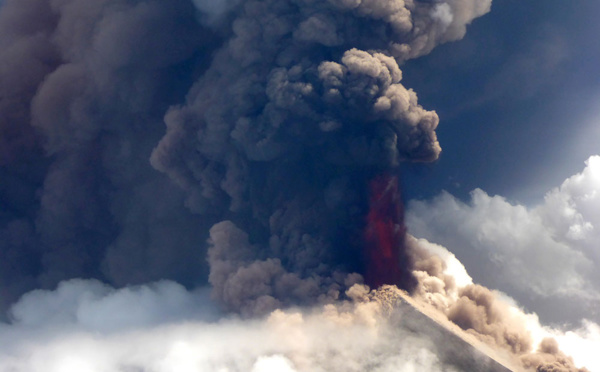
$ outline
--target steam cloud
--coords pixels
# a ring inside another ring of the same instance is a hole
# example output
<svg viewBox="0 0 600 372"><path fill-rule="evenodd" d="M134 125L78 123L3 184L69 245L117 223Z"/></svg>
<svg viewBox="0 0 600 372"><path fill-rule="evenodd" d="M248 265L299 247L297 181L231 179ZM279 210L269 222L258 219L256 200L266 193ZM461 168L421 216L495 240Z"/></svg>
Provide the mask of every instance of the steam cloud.
<svg viewBox="0 0 600 372"><path fill-rule="evenodd" d="M1 341L7 347L0 369L35 371L49 355L61 355L74 344L81 344L82 354L105 362L104 367L130 370L186 368L172 364L189 357L187 345L198 345L193 332L214 340L214 323L195 323L190 329L161 322L184 319L196 322L206 298L185 290L211 283L212 295L222 309L247 316L270 314L269 320L255 328L249 323L221 323L219 332L244 338L272 321L278 327L301 323L313 341L323 335L319 329L324 323L332 332L367 333L394 319L382 316L384 290L369 293L362 285L365 268L365 219L374 201L369 198L369 182L382 174L392 174L401 161L434 161L442 151L436 137L437 114L418 105L416 93L402 85L401 63L428 53L437 45L462 38L469 23L490 10L491 0L449 0L442 2L407 0L248 0L244 1L5 0L0 13L0 207L0 308L5 309L28 290L58 288L55 292L37 290L26 295L10 311L13 326L5 326L5 335L21 341L27 336L27 325L48 326L46 340L58 341L49 348ZM511 323L487 289L472 285L458 289L444 272L445 264L424 253L403 231L390 241L407 244L402 268L416 287L416 296L474 335L522 357L525 367L575 369L549 340L538 354L530 354L532 344L519 332L502 328ZM337 358L341 367L354 360L354 368L438 368L442 364L429 342L413 335L401 341L406 334L396 327L397 333L363 340L347 348L378 350L379 361ZM252 350L246 355L227 355L222 344L218 354L226 359L194 361L204 366L226 370L312 370L322 362L311 349L292 361L286 356L299 348L285 345L276 331L267 345L278 351ZM88 334L107 325L98 309L118 312L139 300L157 313L139 311L140 317L118 319L99 341ZM171 348L162 360L135 361L136 351L114 357L115 346L141 342L149 339L148 348ZM319 305L323 312L313 316L275 310L294 305ZM73 304L63 319L53 319L51 311L39 314L40 304L61 307ZM75 369L92 368L85 360L68 359ZM134 323L131 333L114 332ZM150 327L157 333L145 334L139 328ZM65 359L56 360L56 368L64 368ZM400 229L400 217L389 220ZM150 287L135 285L162 280ZM53 336L57 324L65 329ZM90 280L63 282L76 277ZM184 337L190 344L174 342Z"/></svg>
<svg viewBox="0 0 600 372"><path fill-rule="evenodd" d="M492 371L507 370L465 348L464 344L455 345L439 327L443 326L460 332L450 319L469 332L461 337L480 348L479 340L497 348L490 355L504 360L512 370L520 371L522 366L540 371L587 371L575 367L572 360L559 351L555 340L548 338L543 340L538 350L533 350L530 334L524 328L523 313L508 306L487 289L468 282L455 258L443 248L409 236L407 244L415 259L419 287L415 294L416 304L441 324L436 327L402 303L411 300L395 287L385 286L371 293L365 285L355 285L347 291L347 300L305 310L275 310L264 319L244 320L233 318L214 321L220 317L218 309L208 307L207 290L186 291L181 285L167 281L115 290L97 281L73 280L62 282L55 291L36 290L27 294L11 308L12 326L0 326L0 371L62 371L69 368L90 371L111 370L156 371L268 371L274 369L285 371L413 371L460 371L475 368ZM502 355L502 350L513 356Z"/></svg>
<svg viewBox="0 0 600 372"><path fill-rule="evenodd" d="M310 312L276 310L264 320L246 321L231 319L216 324L199 318L195 304L205 295L187 293L177 284L165 282L149 287L112 291L93 281L69 281L62 284L56 292L42 292L30 293L14 306L13 314L18 320L7 333L0 333L0 371L63 371L69 368L88 371L104 370L149 371L249 371L257 372L278 371L421 371L460 370L448 357L457 360L456 355L444 353L445 344L423 337L402 323L402 314L392 311L400 298L397 289L389 288L371 294L358 285L349 294L349 301L316 309ZM23 342L30 336L26 330L33 325L41 326L48 334L33 341ZM165 325L162 315L180 312L178 322ZM63 319L56 319L55 311L60 301ZM166 299L170 300L171 309L160 308ZM40 304L48 305L47 312L41 311ZM122 314L135 313L131 320ZM413 327L426 326L414 321ZM158 306L144 306L151 303Z"/></svg>

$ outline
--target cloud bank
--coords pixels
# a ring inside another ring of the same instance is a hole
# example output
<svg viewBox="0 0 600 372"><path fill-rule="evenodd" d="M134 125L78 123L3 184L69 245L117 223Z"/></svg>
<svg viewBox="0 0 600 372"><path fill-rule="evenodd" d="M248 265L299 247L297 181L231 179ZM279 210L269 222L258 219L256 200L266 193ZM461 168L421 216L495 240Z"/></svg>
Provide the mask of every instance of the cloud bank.
<svg viewBox="0 0 600 372"><path fill-rule="evenodd" d="M565 316L574 314L598 321L597 307L600 292L597 270L599 263L597 246L600 217L597 212L600 168L600 157L592 156L587 161L583 171L565 180L562 185L549 191L542 204L532 207L514 204L499 196L490 196L481 190L473 190L470 203L465 203L444 192L430 201L413 201L409 204L407 223L413 234L435 242L443 242L467 267L476 280L487 286L510 293L523 304L538 311L546 321L563 322L570 321Z"/></svg>
<svg viewBox="0 0 600 372"><path fill-rule="evenodd" d="M0 371L62 371L74 368L85 371L262 371L278 370L289 371L457 371L476 368L493 371L507 370L467 346L466 342L482 348L515 371L525 368L538 370L585 371L576 367L571 359L560 352L556 341L549 336L575 338L576 334L543 329L535 316L524 313L484 287L469 283L469 277L450 252L426 241L410 238L409 247L420 257L415 260L419 287L412 300L395 287L388 286L372 292L365 285L355 285L347 291L347 300L311 308L275 310L263 318L247 319L223 315L209 300L208 288L189 292L175 282L163 281L147 285L115 289L94 280L73 280L62 282L56 290L38 290L27 293L10 309L12 323L0 325ZM411 306L415 306L436 320L429 320ZM455 335L460 333L465 329L460 343Z"/></svg>
<svg viewBox="0 0 600 372"><path fill-rule="evenodd" d="M441 343L435 344L400 323L401 313L395 311L393 292L370 295L358 286L350 296L352 301L310 310L276 310L264 319L249 320L223 319L217 322L202 320L197 303L206 303L206 294L185 292L182 287L172 282L162 282L149 286L112 290L97 282L76 280L62 283L56 291L37 291L28 294L12 308L14 325L0 327L0 371L62 371L74 369L87 372L104 371L271 371L415 371L458 370L437 357Z"/></svg>

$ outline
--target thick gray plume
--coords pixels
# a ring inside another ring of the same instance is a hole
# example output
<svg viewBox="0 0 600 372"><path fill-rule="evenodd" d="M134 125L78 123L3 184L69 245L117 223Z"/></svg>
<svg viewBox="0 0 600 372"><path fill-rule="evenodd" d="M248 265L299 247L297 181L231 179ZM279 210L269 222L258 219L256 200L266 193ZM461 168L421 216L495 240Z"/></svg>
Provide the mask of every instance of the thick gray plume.
<svg viewBox="0 0 600 372"><path fill-rule="evenodd" d="M361 237L366 201L366 181L374 172L395 167L401 160L432 161L441 151L435 135L438 115L419 106L415 92L403 86L398 64L429 52L437 44L462 38L467 23L488 11L492 0L450 0L442 2L403 0L259 0L210 2L186 0L6 0L0 11L0 250L0 296L7 304L29 288L53 286L63 278L94 277L118 286L169 277L189 286L211 280L217 297L227 309L250 313L263 312L281 304L326 301L360 279L361 265Z"/></svg>
<svg viewBox="0 0 600 372"><path fill-rule="evenodd" d="M170 102L178 102L190 85L188 81L202 72L204 55L212 50L216 37L197 23L194 6L188 1L75 1L20 0L5 2L0 11L0 129L0 296L5 305L28 288L53 286L60 280L73 277L95 277L120 285L170 277L191 285L206 272L198 255L199 242L207 237L200 227L205 223L182 207L183 197L181 191L151 167L147 159L164 131L162 117Z"/></svg>
<svg viewBox="0 0 600 372"><path fill-rule="evenodd" d="M489 2L476 1L439 3L404 1L274 1L245 1L235 8L230 39L216 53L209 68L190 91L185 104L171 108L166 116L167 131L150 158L154 166L167 174L187 191L186 205L199 214L230 210L222 216L229 220L212 227L209 253L210 277L217 299L233 310L261 312L283 304L332 299L360 278L346 273L363 271L361 246L366 204L366 182L376 172L397 166L400 161L432 161L441 152L435 133L439 117L417 104L417 94L401 85L402 73L397 63L429 52L438 43L462 37L466 24L489 9Z"/></svg>

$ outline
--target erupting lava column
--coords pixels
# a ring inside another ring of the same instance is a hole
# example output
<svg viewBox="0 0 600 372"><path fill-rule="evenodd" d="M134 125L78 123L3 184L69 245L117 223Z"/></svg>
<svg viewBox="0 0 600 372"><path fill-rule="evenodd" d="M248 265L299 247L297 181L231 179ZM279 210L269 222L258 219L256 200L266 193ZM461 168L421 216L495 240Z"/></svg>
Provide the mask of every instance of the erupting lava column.
<svg viewBox="0 0 600 372"><path fill-rule="evenodd" d="M387 174L383 174L375 177L369 184L369 212L367 216L365 236L365 255L366 263L365 280L370 287L375 288L385 284L395 284L404 289L411 290L415 284L415 280L411 272L411 264L407 253L404 248L404 242L406 231L403 218L403 208L398 181L398 177Z"/></svg>

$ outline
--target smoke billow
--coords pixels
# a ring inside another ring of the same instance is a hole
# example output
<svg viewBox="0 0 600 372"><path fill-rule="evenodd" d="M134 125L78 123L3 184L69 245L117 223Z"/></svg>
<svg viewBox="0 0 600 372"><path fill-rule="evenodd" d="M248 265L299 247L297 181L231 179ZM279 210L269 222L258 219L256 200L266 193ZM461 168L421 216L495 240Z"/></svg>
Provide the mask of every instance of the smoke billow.
<svg viewBox="0 0 600 372"><path fill-rule="evenodd" d="M300 303L322 297L335 298L364 273L362 244L369 180L382 170L390 170L403 160L431 161L441 152L435 134L438 115L419 106L415 92L402 86L399 63L429 52L436 44L461 38L469 21L489 10L490 1L450 1L441 5L417 1L171 1L128 1L8 0L0 8L1 69L0 74L0 188L0 245L3 309L28 289L53 287L61 280L75 277L94 278L119 286L169 278L191 287L210 280L225 307L252 313L254 304L270 309L282 303ZM245 247L224 247L213 235L219 232L248 236ZM245 298L234 298L234 287L242 283L253 290L237 292ZM288 295L289 286L304 288ZM209 247L205 242L213 225ZM210 249L209 266L203 261Z"/></svg>
<svg viewBox="0 0 600 372"><path fill-rule="evenodd" d="M3 49L0 76L0 138L1 143L0 176L0 231L1 299L3 308L24 291L38 287L53 287L61 280L76 277L97 278L119 286L167 278L175 279L187 285L194 285L206 271L198 262L198 242L207 238L200 226L208 224L182 207L183 196L180 190L148 164L150 153L164 132L162 118L169 104L180 99L189 87L188 80L202 72L204 55L214 49L215 35L199 25L194 15L195 9L188 1L174 1L167 4L161 1L64 1L26 0L4 2L0 12L0 43Z"/></svg>
<svg viewBox="0 0 600 372"><path fill-rule="evenodd" d="M364 231L369 205L369 182L381 173L391 171L402 161L433 161L441 151L435 133L438 116L418 105L416 93L401 84L402 72L397 64L428 52L437 44L462 37L466 24L489 9L489 2L472 1L447 3L445 9L453 17L438 17L440 4L406 1L246 1L233 8L232 31L228 41L215 53L210 65L188 94L184 104L171 107L165 118L167 132L153 152L151 160L153 166L166 174L187 192L186 205L195 213L229 221L212 227L209 254L210 282L216 288L215 295L227 308L248 313L261 312L276 305L336 298L360 277L348 273L365 273ZM236 236L237 244L226 242L219 236Z"/></svg>
<svg viewBox="0 0 600 372"><path fill-rule="evenodd" d="M500 357L511 361L526 370L584 372L587 368L577 368L572 358L560 351L557 341L551 337L544 338L536 349L535 344L524 313L500 298L497 294L485 287L465 281L457 285L457 275L448 269L448 263L452 260L440 258L444 255L449 256L449 252L424 240L407 235L406 247L413 256L415 270L414 274L418 281L418 285L413 295L422 304L426 304L435 310L435 314L440 315L443 321L448 320L483 343L508 354Z"/></svg>

